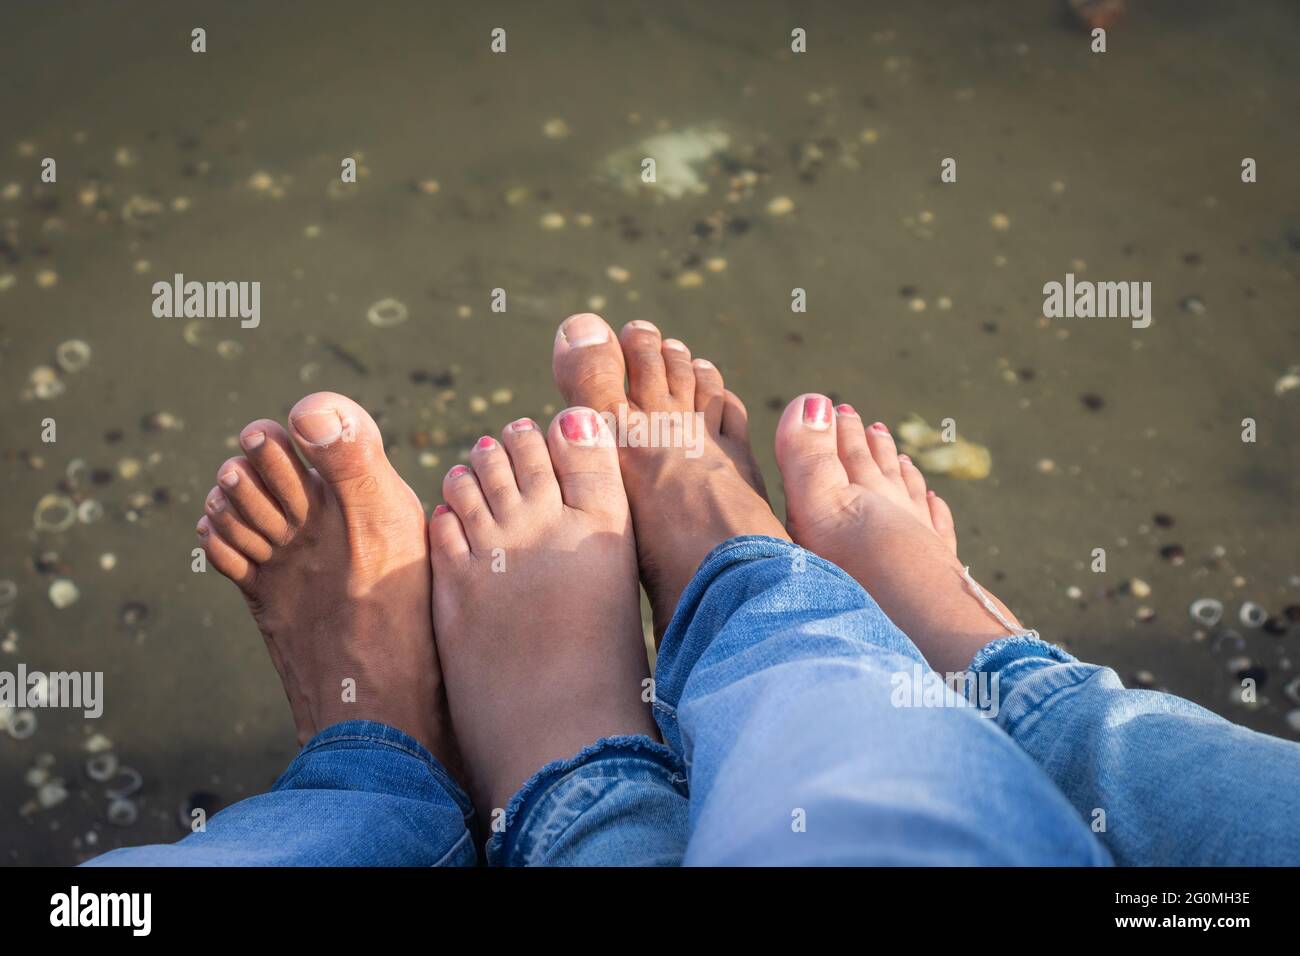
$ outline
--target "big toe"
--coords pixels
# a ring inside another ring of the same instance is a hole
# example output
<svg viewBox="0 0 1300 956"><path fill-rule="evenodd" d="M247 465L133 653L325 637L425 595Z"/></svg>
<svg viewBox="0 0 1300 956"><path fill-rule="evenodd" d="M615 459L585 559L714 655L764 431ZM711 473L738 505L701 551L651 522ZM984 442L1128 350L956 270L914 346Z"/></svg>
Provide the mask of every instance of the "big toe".
<svg viewBox="0 0 1300 956"><path fill-rule="evenodd" d="M289 420L292 437L303 455L326 483L330 485L345 506L391 492L392 479L399 480L387 460L379 427L362 407L347 397L336 393L318 392L303 398L290 411Z"/></svg>
<svg viewBox="0 0 1300 956"><path fill-rule="evenodd" d="M776 456L786 493L788 508L793 519L803 507L813 507L827 495L835 493L849 485L848 475L838 453L833 407L830 399L824 395L808 394L794 399L786 408L778 425L776 436Z"/></svg>
<svg viewBox="0 0 1300 956"><path fill-rule="evenodd" d="M582 313L571 316L562 323L558 331L553 350L553 375L561 393L569 405L590 407L600 412L612 411L627 401L624 385L625 369L623 352L610 326L599 316L592 313Z"/></svg>

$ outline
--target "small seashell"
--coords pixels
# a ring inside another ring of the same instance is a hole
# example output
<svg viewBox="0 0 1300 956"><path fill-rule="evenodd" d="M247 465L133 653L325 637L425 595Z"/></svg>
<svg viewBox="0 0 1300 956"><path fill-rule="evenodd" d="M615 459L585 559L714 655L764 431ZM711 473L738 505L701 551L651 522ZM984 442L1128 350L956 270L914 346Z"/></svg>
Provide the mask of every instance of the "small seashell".
<svg viewBox="0 0 1300 956"><path fill-rule="evenodd" d="M1190 605L1189 610L1192 620L1206 627L1212 627L1218 624L1222 617L1224 607L1220 601L1210 598L1202 598L1195 601Z"/></svg>
<svg viewBox="0 0 1300 956"><path fill-rule="evenodd" d="M42 365L34 368L29 375L29 382L36 397L43 400L54 398L63 393L65 386L55 370L51 367Z"/></svg>
<svg viewBox="0 0 1300 956"><path fill-rule="evenodd" d="M77 508L70 497L54 493L48 493L39 500L36 506L33 518L34 525L37 531L51 533L60 533L68 529L76 522Z"/></svg>
<svg viewBox="0 0 1300 956"><path fill-rule="evenodd" d="M104 751L95 754L88 759L85 764L85 770L88 777L92 780L99 783L106 783L110 781L116 776L119 764L118 758L110 751Z"/></svg>
<svg viewBox="0 0 1300 956"><path fill-rule="evenodd" d="M1257 603L1246 601L1240 608L1238 616L1239 622L1244 626L1252 629L1261 627L1268 618L1267 611Z"/></svg>
<svg viewBox="0 0 1300 956"><path fill-rule="evenodd" d="M244 350L242 344L234 340L227 339L219 342L216 347L217 354L223 359L230 360L237 358L242 354Z"/></svg>
<svg viewBox="0 0 1300 956"><path fill-rule="evenodd" d="M1011 223L1009 217L1003 213L999 212L994 214L990 218L990 226L997 231L1005 231L1009 230Z"/></svg>
<svg viewBox="0 0 1300 956"><path fill-rule="evenodd" d="M39 787L37 794L37 801L42 809L49 809L62 803L68 797L68 792L62 781L52 780Z"/></svg>
<svg viewBox="0 0 1300 956"><path fill-rule="evenodd" d="M566 222L564 216L557 212L549 212L540 217L539 224L543 230L554 231L564 228Z"/></svg>
<svg viewBox="0 0 1300 956"><path fill-rule="evenodd" d="M57 347L55 352L57 364L64 372L73 373L79 372L89 364L91 357L91 348L84 340L72 339L62 343Z"/></svg>
<svg viewBox="0 0 1300 956"><path fill-rule="evenodd" d="M123 798L110 799L107 809L107 819L110 824L121 827L127 827L133 825L138 820L138 808L134 801Z"/></svg>
<svg viewBox="0 0 1300 956"><path fill-rule="evenodd" d="M64 609L75 603L79 599L80 593L75 583L66 578L59 578L51 583L48 594L50 602L57 609Z"/></svg>
<svg viewBox="0 0 1300 956"><path fill-rule="evenodd" d="M543 125L543 133L548 139L559 140L566 138L570 135L570 129L566 121L561 118L553 118L546 121Z"/></svg>
<svg viewBox="0 0 1300 956"><path fill-rule="evenodd" d="M510 403L513 398L513 394L511 390L507 388L500 388L493 391L490 396L491 403L497 405L504 405Z"/></svg>
<svg viewBox="0 0 1300 956"><path fill-rule="evenodd" d="M1133 578L1128 583L1128 591L1135 597L1142 599L1149 597L1151 593L1151 586L1141 579Z"/></svg>
<svg viewBox="0 0 1300 956"><path fill-rule="evenodd" d="M96 733L87 738L83 745L85 750L89 753L95 754L104 752L112 749L112 740L102 733Z"/></svg>
<svg viewBox="0 0 1300 956"><path fill-rule="evenodd" d="M50 772L48 768L43 766L35 766L27 770L24 776L24 782L29 786L36 788L40 787L50 779Z"/></svg>
<svg viewBox="0 0 1300 956"><path fill-rule="evenodd" d="M89 524L99 520L103 516L104 510L102 505L97 501L93 499L87 499L78 504L77 515L79 521L84 524Z"/></svg>
<svg viewBox="0 0 1300 956"><path fill-rule="evenodd" d="M469 399L468 406L471 412L475 414L482 414L488 410L488 402L480 396L474 396Z"/></svg>
<svg viewBox="0 0 1300 956"><path fill-rule="evenodd" d="M15 739L28 739L34 734L37 727L37 719L34 711L26 709L19 709L10 714L6 729L10 736Z"/></svg>
<svg viewBox="0 0 1300 956"><path fill-rule="evenodd" d="M405 304L393 298L386 298L371 305L367 312L367 320L376 327L385 328L395 326L407 320L408 316L408 311Z"/></svg>
<svg viewBox="0 0 1300 956"><path fill-rule="evenodd" d="M794 211L795 207L794 201L787 196L778 196L769 201L767 208L768 215L778 217L789 214Z"/></svg>
<svg viewBox="0 0 1300 956"><path fill-rule="evenodd" d="M117 778L122 782L106 789L106 795L111 799L124 799L133 795L141 790L143 786L143 779L139 772L124 765L118 767Z"/></svg>

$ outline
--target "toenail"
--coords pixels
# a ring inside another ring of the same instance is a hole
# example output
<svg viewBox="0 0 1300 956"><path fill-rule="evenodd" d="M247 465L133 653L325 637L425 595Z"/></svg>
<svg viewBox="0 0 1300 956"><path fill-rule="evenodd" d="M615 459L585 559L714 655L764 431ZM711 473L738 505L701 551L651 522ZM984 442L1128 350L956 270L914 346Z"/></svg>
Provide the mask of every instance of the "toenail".
<svg viewBox="0 0 1300 956"><path fill-rule="evenodd" d="M928 498L932 498L936 495L935 491L931 489L927 489L926 495Z"/></svg>
<svg viewBox="0 0 1300 956"><path fill-rule="evenodd" d="M561 326L560 333L570 348L581 348L603 343L609 340L609 328L599 316L589 313L573 316Z"/></svg>
<svg viewBox="0 0 1300 956"><path fill-rule="evenodd" d="M871 425L871 429L878 432L887 434L890 431L884 423L876 421Z"/></svg>
<svg viewBox="0 0 1300 956"><path fill-rule="evenodd" d="M817 430L824 430L830 426L832 414L832 406L830 400L824 396L813 395L805 397L803 405L803 420L804 424Z"/></svg>
<svg viewBox="0 0 1300 956"><path fill-rule="evenodd" d="M440 516L447 513L451 510L449 506L445 504L438 504L433 510L433 516Z"/></svg>
<svg viewBox="0 0 1300 956"><path fill-rule="evenodd" d="M628 323L628 327L646 331L657 332L658 330L656 326L649 322L644 320L633 320Z"/></svg>
<svg viewBox="0 0 1300 956"><path fill-rule="evenodd" d="M531 419L523 418L511 423L511 429L516 432L522 432L534 430L537 426Z"/></svg>
<svg viewBox="0 0 1300 956"><path fill-rule="evenodd" d="M210 510L215 513L221 512L226 507L226 501L223 495L217 494L208 499L208 505Z"/></svg>
<svg viewBox="0 0 1300 956"><path fill-rule="evenodd" d="M707 359L698 358L693 360L693 364L696 368L703 369L712 369L716 367Z"/></svg>
<svg viewBox="0 0 1300 956"><path fill-rule="evenodd" d="M206 522L200 521L196 526L196 533L200 536L205 537L209 534L210 530Z"/></svg>
<svg viewBox="0 0 1300 956"><path fill-rule="evenodd" d="M478 450L490 450L496 446L495 440L488 436L482 436L476 443L475 448Z"/></svg>
<svg viewBox="0 0 1300 956"><path fill-rule="evenodd" d="M265 440L265 433L261 431L255 431L240 437L240 442L243 448L247 450L252 450L261 446Z"/></svg>
<svg viewBox="0 0 1300 956"><path fill-rule="evenodd" d="M293 419L292 423L301 436L310 443L316 445L328 445L338 440L342 434L342 421L336 409L325 409L305 413Z"/></svg>
<svg viewBox="0 0 1300 956"><path fill-rule="evenodd" d="M224 487L229 488L233 488L239 483L239 472L232 468L219 476L218 481Z"/></svg>
<svg viewBox="0 0 1300 956"><path fill-rule="evenodd" d="M470 468L462 464L458 464L449 470L447 477L451 479L459 478L469 473L470 472Z"/></svg>
<svg viewBox="0 0 1300 956"><path fill-rule="evenodd" d="M857 414L854 408L848 404L841 404L835 407L836 413L843 416L856 416Z"/></svg>
<svg viewBox="0 0 1300 956"><path fill-rule="evenodd" d="M906 463L911 463L910 457L904 454L899 454L897 459L901 462Z"/></svg>
<svg viewBox="0 0 1300 956"><path fill-rule="evenodd" d="M666 339L663 343L664 347L673 350L687 352L688 350L684 343L675 339Z"/></svg>
<svg viewBox="0 0 1300 956"><path fill-rule="evenodd" d="M595 445L599 432L599 421L595 413L588 409L572 409L563 413L560 418L560 428L564 438L571 443L581 445Z"/></svg>

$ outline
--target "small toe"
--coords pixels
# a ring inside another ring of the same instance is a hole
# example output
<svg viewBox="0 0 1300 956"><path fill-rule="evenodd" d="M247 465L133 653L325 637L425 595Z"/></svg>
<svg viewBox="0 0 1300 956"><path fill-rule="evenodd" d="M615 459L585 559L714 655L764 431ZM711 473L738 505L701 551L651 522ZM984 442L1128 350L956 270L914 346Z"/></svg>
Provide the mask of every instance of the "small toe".
<svg viewBox="0 0 1300 956"><path fill-rule="evenodd" d="M913 461L907 455L899 455L898 459L901 477L909 495L914 502L924 504L927 490L923 475Z"/></svg>
<svg viewBox="0 0 1300 956"><path fill-rule="evenodd" d="M676 401L690 406L694 404L696 389L695 373L688 347L679 340L670 338L663 341L661 353L669 392Z"/></svg>
<svg viewBox="0 0 1300 956"><path fill-rule="evenodd" d="M444 478L442 493L445 501L455 513L461 524L472 549L478 551L490 546L491 536L495 523L488 503L473 471L467 465L455 465Z"/></svg>
<svg viewBox="0 0 1300 956"><path fill-rule="evenodd" d="M901 476L897 449L892 435L886 425L881 422L874 422L866 431L867 443L877 467L884 477L896 482L901 482Z"/></svg>
<svg viewBox="0 0 1300 956"><path fill-rule="evenodd" d="M850 481L855 484L864 485L880 474L869 449L862 419L850 405L842 404L835 408L838 453Z"/></svg>
<svg viewBox="0 0 1300 956"><path fill-rule="evenodd" d="M444 559L461 559L472 551L463 527L456 513L447 504L439 504L434 509L428 524L428 531L431 559L435 568Z"/></svg>
<svg viewBox="0 0 1300 956"><path fill-rule="evenodd" d="M492 437L484 435L477 441L470 453L471 466L486 500L496 520L502 521L508 512L519 504L522 499L510 458L501 443Z"/></svg>
<svg viewBox="0 0 1300 956"><path fill-rule="evenodd" d="M510 458L516 483L522 496L531 499L551 495L558 501L559 491L544 433L532 419L524 418L511 423L503 429L501 441Z"/></svg>
<svg viewBox="0 0 1300 956"><path fill-rule="evenodd" d="M946 502L931 490L927 495L927 502L932 524L936 532L951 549L955 555L957 551L957 543L954 520L950 509Z"/></svg>
<svg viewBox="0 0 1300 956"><path fill-rule="evenodd" d="M722 375L713 363L705 359L693 359L695 382L695 409L704 414L706 427L712 435L717 435L721 431L724 406L724 381Z"/></svg>
<svg viewBox="0 0 1300 956"><path fill-rule="evenodd" d="M725 436L741 442L748 442L749 437L748 428L748 413L745 404L735 393L725 389L723 399L723 406L720 433Z"/></svg>
<svg viewBox="0 0 1300 956"><path fill-rule="evenodd" d="M246 426L240 433L240 444L264 486L275 498L282 512L293 525L299 526L305 521L313 506L319 504L318 483L310 478L294 448L290 436L279 423L268 419L259 419Z"/></svg>
<svg viewBox="0 0 1300 956"><path fill-rule="evenodd" d="M659 330L649 321L637 320L626 324L620 334L620 342L623 350L629 383L628 394L632 402L643 408L661 408L670 394L664 361L662 341Z"/></svg>
<svg viewBox="0 0 1300 956"><path fill-rule="evenodd" d="M205 501L205 517L226 542L254 563L263 563L271 558L273 549L269 542L246 524L238 512L225 496L221 488L215 486L208 494Z"/></svg>
<svg viewBox="0 0 1300 956"><path fill-rule="evenodd" d="M197 524L196 531L202 543L207 562L245 591L251 590L257 573L256 565L222 538L219 532L215 530L206 514Z"/></svg>
<svg viewBox="0 0 1300 956"><path fill-rule="evenodd" d="M264 486L261 479L249 461L241 456L227 460L218 470L217 481L226 498L248 525L266 540L274 545L282 545L287 543L291 535L289 524L271 492Z"/></svg>

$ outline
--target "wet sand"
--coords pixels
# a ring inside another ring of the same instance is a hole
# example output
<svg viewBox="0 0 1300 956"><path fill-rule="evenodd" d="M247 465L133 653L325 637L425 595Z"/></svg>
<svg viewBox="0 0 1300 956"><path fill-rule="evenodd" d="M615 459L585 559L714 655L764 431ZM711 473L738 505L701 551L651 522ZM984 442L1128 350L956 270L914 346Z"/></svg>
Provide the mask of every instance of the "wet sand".
<svg viewBox="0 0 1300 956"><path fill-rule="evenodd" d="M557 407L547 357L557 321L594 306L615 324L648 318L717 364L750 407L758 454L781 513L771 438L780 407L801 390L823 390L892 425L915 413L990 449L993 470L984 481L930 476L955 511L962 553L976 575L1046 637L1135 681L1179 693L1252 728L1297 738L1287 718L1300 623L1283 615L1300 603L1297 550L1300 391L1275 395L1274 382L1300 360L1297 58L1300 12L1284 0L1261 0L1227 12L1207 0L1138 2L1097 56L1052 0L978 3L780 4L601 3L361 7L346 3L16 5L4 13L0 94L0 357L5 395L0 437L0 578L14 582L0 667L105 671L105 716L42 709L32 737L0 736L0 859L7 863L70 863L119 845L179 838L178 807L195 794L214 807L267 788L296 751L289 708L234 586L189 568L201 502L245 421L283 414L305 392L330 388L356 397L379 417L396 467L431 507L442 475L478 437L523 414L543 420ZM603 160L654 134L717 123L730 144L701 168L709 192L669 201L621 189ZM1139 331L1120 319L1042 319L1042 288L1065 276L1153 283L1154 323ZM261 325L154 318L151 285L172 278L262 282ZM133 826L108 823L106 785L86 777L86 743L96 733L143 779ZM56 533L34 531L33 508L49 493L101 503L103 517ZM35 398L28 376L70 338L90 344L91 362ZM1224 602L1226 622L1198 630L1187 609L1200 596ZM387 297L406 304L407 321L377 328L366 310ZM1242 602L1256 601L1277 621L1268 631L1235 624ZM56 577L75 581L80 599L58 610L46 595ZM34 782L61 779L66 798L42 809ZM358 157L360 182L340 189L339 161ZM809 53L789 53L791 27L808 29ZM1260 702L1241 704L1241 676L1258 680ZM58 159L58 183L39 184L42 157ZM939 161L958 158L958 183L939 183ZM1240 183L1241 157L1259 161L1259 183ZM507 54L487 50L494 26L508 29ZM192 27L207 28L208 53L190 53ZM807 290L807 313L790 312L793 287ZM508 293L506 313L489 311L492 288ZM1106 549L1107 573L1090 571L1093 548ZM45 417L57 420L57 442L40 441ZM1257 421L1258 441L1241 442L1245 417Z"/></svg>

